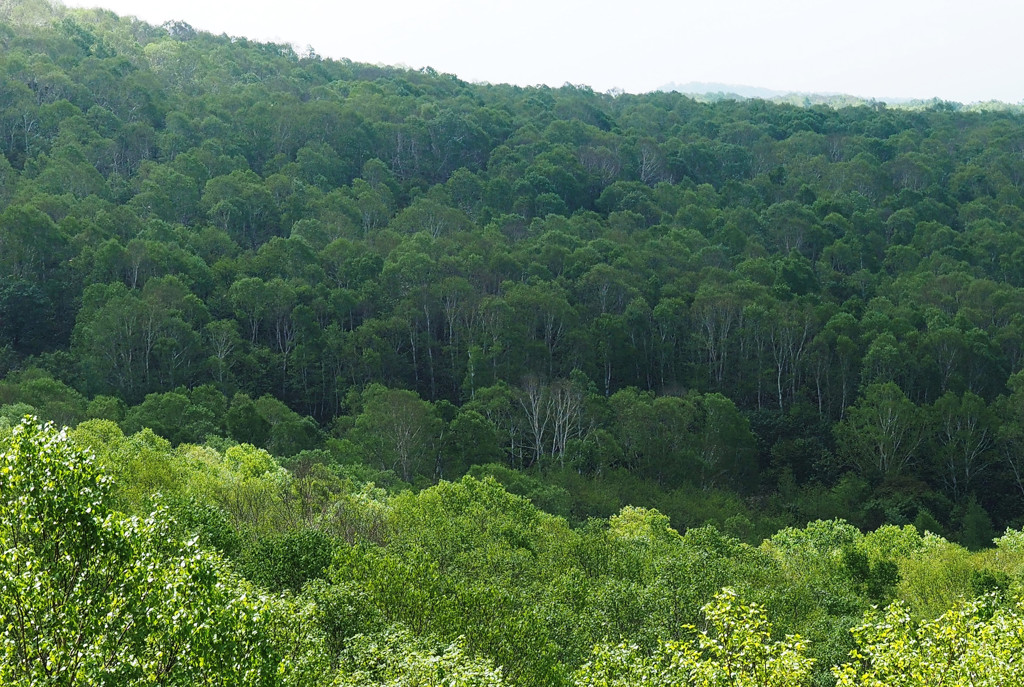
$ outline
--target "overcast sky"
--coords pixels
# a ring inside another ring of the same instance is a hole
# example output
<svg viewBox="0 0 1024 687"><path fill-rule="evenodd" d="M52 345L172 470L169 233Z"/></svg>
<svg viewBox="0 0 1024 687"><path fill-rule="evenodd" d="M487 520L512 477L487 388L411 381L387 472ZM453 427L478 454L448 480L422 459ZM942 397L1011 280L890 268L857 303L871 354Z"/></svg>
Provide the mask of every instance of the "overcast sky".
<svg viewBox="0 0 1024 687"><path fill-rule="evenodd" d="M320 56L419 68L429 66L467 80L521 84L585 84L601 92L614 88L644 93L670 82L719 82L801 92L836 92L874 98L939 98L964 102L995 99L1016 103L1024 100L1024 70L1020 69L1020 33L1024 23L1024 3L1019 0L706 0L374 0L327 2L318 0L65 0L66 6L100 6L158 24L170 19L184 20L199 30L312 47Z"/></svg>

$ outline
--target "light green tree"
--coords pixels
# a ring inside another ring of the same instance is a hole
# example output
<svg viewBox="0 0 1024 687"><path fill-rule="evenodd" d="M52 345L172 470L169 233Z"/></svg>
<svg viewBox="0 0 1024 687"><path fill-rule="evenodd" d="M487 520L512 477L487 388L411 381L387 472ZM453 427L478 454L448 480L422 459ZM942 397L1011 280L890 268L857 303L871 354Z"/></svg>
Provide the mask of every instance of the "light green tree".
<svg viewBox="0 0 1024 687"><path fill-rule="evenodd" d="M251 590L227 572L218 556L199 548L194 538L183 542L165 509L144 517L124 518L107 505L112 480L100 470L94 457L76 447L63 432L26 418L0 447L0 684L15 686L42 685L274 685L289 681L300 683L325 667L317 660L317 638L274 618L289 615L279 604Z"/></svg>
<svg viewBox="0 0 1024 687"><path fill-rule="evenodd" d="M700 631L691 626L685 628L695 635L695 640L663 642L653 655L647 655L637 647L626 644L615 646L597 645L589 661L576 672L573 683L578 687L625 687L629 685L649 685L659 687L795 687L808 684L813 659L806 656L807 643L795 635L774 641L766 609L759 604L743 604L734 590L725 587L703 610L707 628Z"/></svg>
<svg viewBox="0 0 1024 687"><path fill-rule="evenodd" d="M472 656L465 647L465 641L461 638L447 646L431 646L431 642L416 637L399 626L386 632L356 637L344 655L343 669L334 685L338 687L373 687L386 684L391 687L502 687L507 684L500 669L496 668L489 660Z"/></svg>
<svg viewBox="0 0 1024 687"><path fill-rule="evenodd" d="M914 623L907 608L902 603L894 603L887 610L869 613L864 624L852 630L858 646L851 654L852 662L833 668L838 687L998 687L1024 683L1024 602L1009 608L997 608L991 596L973 601L961 602L938 618L918 625Z"/></svg>

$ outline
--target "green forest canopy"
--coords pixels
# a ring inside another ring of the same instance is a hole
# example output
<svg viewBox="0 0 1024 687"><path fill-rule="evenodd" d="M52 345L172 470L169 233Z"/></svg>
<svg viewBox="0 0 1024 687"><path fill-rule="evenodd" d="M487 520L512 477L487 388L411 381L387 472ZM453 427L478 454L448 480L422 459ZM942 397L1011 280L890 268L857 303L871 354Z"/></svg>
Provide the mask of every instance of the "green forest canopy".
<svg viewBox="0 0 1024 687"><path fill-rule="evenodd" d="M815 685L1007 685L1023 679L1024 532L1009 529L993 548L976 554L931 533L889 525L865 534L839 519L784 529L753 547L708 526L677 533L656 510L630 507L576 529L504 489L494 478L461 480L392 495L318 466L300 477L281 468L267 452L245 444L221 451L207 446L171 445L148 430L127 436L110 420L91 420L68 432L26 421L0 431L0 678L5 685L57 684L406 685L531 685L540 686L740 684L804 687Z"/></svg>
<svg viewBox="0 0 1024 687"><path fill-rule="evenodd" d="M78 11L25 0L0 2L0 537L0 676L6 684L309 683L330 674L340 685L411 684L617 685L711 680L741 652L768 685L891 684L891 665L985 685L1019 681L1024 505L1024 252L1024 120L1018 107L971 111L947 102L918 108L798 106L753 100L700 103L678 94L600 95L584 87L530 88L466 83L450 75L298 56L288 47L202 33L179 21L158 28L104 11ZM28 414L73 427L67 434L20 419ZM11 618L32 618L36 633Z"/></svg>
<svg viewBox="0 0 1024 687"><path fill-rule="evenodd" d="M863 527L914 522L977 546L1024 517L1021 381L1024 263L1017 235L1024 229L1024 133L1018 108L972 111L944 102L922 108L795 106L754 100L699 103L678 94L601 95L582 87L531 88L465 83L450 75L296 56L289 47L201 33L178 21L159 28L101 11L72 11L38 2L7 2L0 18L0 361L0 400L70 425L90 417L113 419L131 432L147 426L175 443L220 438L253 443L284 459L366 465L421 486L490 463L533 472L571 493L573 516L609 515L628 502L658 505L681 527L726 519L711 511L689 517L673 492L712 492L764 536L784 525L842 514ZM751 509L749 499L778 497L782 506Z"/></svg>

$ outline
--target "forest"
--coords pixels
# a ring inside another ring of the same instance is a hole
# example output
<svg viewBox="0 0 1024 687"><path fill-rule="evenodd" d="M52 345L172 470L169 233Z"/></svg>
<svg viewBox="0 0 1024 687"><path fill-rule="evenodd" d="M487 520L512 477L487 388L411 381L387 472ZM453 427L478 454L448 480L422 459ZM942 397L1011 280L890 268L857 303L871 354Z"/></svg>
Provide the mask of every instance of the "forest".
<svg viewBox="0 0 1024 687"><path fill-rule="evenodd" d="M673 685L915 685L931 674L943 685L1024 683L1024 240L1024 108L1008 105L771 102L753 99L694 100L674 92L600 94L585 86L528 87L466 82L451 74L326 59L309 50L202 32L179 20L158 27L102 10L70 10L46 0L0 0L0 684Z"/></svg>

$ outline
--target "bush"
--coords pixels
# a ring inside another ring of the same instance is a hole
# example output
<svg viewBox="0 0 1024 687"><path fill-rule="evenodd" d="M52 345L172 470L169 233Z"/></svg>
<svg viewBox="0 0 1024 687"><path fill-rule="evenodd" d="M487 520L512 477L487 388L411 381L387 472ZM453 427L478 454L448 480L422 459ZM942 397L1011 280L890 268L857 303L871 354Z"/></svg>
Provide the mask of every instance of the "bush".
<svg viewBox="0 0 1024 687"><path fill-rule="evenodd" d="M329 535L314 529L303 529L281 534L276 534L262 537L245 551L240 566L242 573L250 580L273 591L288 589L298 592L307 581L324 577L325 572L332 562L334 543Z"/></svg>

